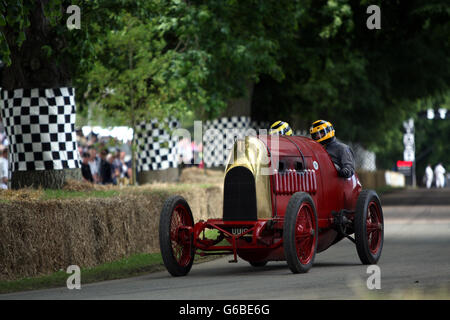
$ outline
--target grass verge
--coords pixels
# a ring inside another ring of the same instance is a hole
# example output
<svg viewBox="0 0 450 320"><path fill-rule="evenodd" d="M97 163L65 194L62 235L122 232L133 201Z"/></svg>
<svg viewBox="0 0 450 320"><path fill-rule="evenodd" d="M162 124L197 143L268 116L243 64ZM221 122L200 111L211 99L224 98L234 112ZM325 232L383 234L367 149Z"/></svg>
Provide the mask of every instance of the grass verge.
<svg viewBox="0 0 450 320"><path fill-rule="evenodd" d="M118 279L142 275L148 273L165 270L160 252L152 254L138 254L116 261L89 268L81 268L81 285L95 282ZM52 274L38 277L26 278L10 281L0 281L0 294L32 290L45 289L66 286L66 282L70 274L67 274L65 270L61 270ZM200 263L212 260L217 257L201 257L197 254L193 263Z"/></svg>
<svg viewBox="0 0 450 320"><path fill-rule="evenodd" d="M407 188L401 187L383 186L384 187L379 187L375 189L378 195L383 195L398 191L404 190Z"/></svg>
<svg viewBox="0 0 450 320"><path fill-rule="evenodd" d="M82 198L104 198L113 197L119 195L119 190L103 190L81 191L71 191L52 189L45 189L42 196L41 195L41 200L59 199Z"/></svg>

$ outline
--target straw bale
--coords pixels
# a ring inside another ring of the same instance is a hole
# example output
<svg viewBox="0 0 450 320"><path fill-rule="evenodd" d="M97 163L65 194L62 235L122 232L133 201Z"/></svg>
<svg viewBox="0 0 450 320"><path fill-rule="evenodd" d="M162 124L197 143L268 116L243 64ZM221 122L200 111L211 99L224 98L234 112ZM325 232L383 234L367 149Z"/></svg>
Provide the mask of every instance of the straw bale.
<svg viewBox="0 0 450 320"><path fill-rule="evenodd" d="M120 259L135 253L151 253L159 251L159 237L158 233L159 217L164 200L173 193L183 195L190 205L196 222L200 219L216 218L221 216L222 204L222 188L214 186L205 188L193 185L188 189L175 192L173 188L153 187L144 192L137 188L113 197L105 198L78 198L43 200L39 198L40 190L14 191L20 193L9 196L8 201L0 201L0 280L9 280L47 274L66 268L73 264L83 267L89 267ZM71 184L71 190L89 190L90 186Z"/></svg>

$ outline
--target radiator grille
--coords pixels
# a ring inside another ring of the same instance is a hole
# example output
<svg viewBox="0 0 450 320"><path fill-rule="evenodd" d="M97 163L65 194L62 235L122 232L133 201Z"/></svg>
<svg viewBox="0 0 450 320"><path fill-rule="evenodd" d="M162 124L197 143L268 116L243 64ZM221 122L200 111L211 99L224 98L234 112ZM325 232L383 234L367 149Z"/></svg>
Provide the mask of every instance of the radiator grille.
<svg viewBox="0 0 450 320"><path fill-rule="evenodd" d="M255 180L253 174L246 167L235 167L226 174L224 185L223 221L235 221L239 220L252 221L257 220L257 212L256 197Z"/></svg>
<svg viewBox="0 0 450 320"><path fill-rule="evenodd" d="M292 194L299 191L314 193L317 191L317 180L316 175L314 170L308 170L298 171L289 169L281 173L277 172L274 174L274 178L275 190L276 194Z"/></svg>

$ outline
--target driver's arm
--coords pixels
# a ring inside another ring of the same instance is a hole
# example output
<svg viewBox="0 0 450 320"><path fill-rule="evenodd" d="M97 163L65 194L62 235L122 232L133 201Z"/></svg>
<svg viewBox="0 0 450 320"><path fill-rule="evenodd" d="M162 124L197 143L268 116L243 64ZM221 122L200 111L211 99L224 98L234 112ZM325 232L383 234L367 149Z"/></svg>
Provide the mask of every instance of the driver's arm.
<svg viewBox="0 0 450 320"><path fill-rule="evenodd" d="M344 178L348 178L352 176L354 174L355 170L354 158L352 150L348 147L346 147L342 149L341 156L341 167L338 171L339 175L340 176Z"/></svg>

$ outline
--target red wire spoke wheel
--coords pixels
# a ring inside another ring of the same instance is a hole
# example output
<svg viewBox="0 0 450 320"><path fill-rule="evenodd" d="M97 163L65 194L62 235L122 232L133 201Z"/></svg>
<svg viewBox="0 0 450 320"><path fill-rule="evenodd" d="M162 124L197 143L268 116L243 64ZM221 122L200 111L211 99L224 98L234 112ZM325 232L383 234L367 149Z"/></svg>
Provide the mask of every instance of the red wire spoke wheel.
<svg viewBox="0 0 450 320"><path fill-rule="evenodd" d="M285 213L285 217L283 235L283 242L286 260L290 269L294 273L304 273L309 271L313 264L317 248L318 230L318 224L317 215L314 203L311 197L308 193L301 192L297 192L290 199Z"/></svg>
<svg viewBox="0 0 450 320"><path fill-rule="evenodd" d="M176 276L185 276L190 270L193 263L195 251L193 244L193 236L192 232L194 225L192 213L188 204L185 199L180 196L172 196L165 201L160 218L159 232L160 248L164 264L171 275Z"/></svg>
<svg viewBox="0 0 450 320"><path fill-rule="evenodd" d="M374 190L363 190L360 194L357 201L354 223L356 247L359 258L363 264L376 264L380 258L384 240L384 225L383 214L380 199Z"/></svg>

